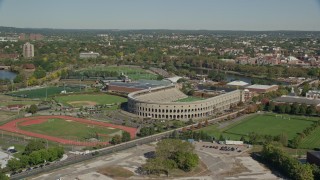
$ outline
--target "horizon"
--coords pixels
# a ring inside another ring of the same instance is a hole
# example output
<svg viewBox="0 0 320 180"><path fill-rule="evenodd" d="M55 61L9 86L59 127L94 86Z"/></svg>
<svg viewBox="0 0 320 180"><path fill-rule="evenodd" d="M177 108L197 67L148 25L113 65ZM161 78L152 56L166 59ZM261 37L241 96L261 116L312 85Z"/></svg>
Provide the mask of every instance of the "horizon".
<svg viewBox="0 0 320 180"><path fill-rule="evenodd" d="M192 30L199 31L203 30L212 31L320 31L320 22L314 20L320 17L320 0L309 0L305 1L295 0L286 0L280 1L274 0L264 1L242 0L203 0L199 1L187 0L182 3L177 0L164 0L160 1L140 0L133 1L125 0L118 1L114 0L105 1L101 0L88 1L84 0L71 0L67 1L57 0L53 2L48 1L34 0L23 1L15 0L6 1L0 0L0 16L1 26L21 28L40 29L64 29L121 30Z"/></svg>

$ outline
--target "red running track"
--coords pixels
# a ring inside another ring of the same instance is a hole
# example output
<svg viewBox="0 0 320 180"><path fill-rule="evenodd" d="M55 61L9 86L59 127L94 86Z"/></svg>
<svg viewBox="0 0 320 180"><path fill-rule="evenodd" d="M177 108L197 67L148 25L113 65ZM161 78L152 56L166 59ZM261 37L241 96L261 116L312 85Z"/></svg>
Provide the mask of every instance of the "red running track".
<svg viewBox="0 0 320 180"><path fill-rule="evenodd" d="M82 123L87 124L95 125L99 126L115 128L123 130L129 132L132 139L135 138L137 130L136 128L129 127L102 122L90 120L79 118L68 116L38 116L34 117L20 118L9 122L1 126L0 127L1 130L9 131L10 132L22 134L33 137L45 139L63 144L77 145L82 146L94 146L98 144L105 145L109 144L109 142L81 142L70 140L65 139L47 135L35 133L28 131L22 130L17 127L17 124L21 122L27 123L29 120L29 122L34 122L34 124L38 124L47 120L57 118L67 120L71 120ZM28 124L31 125L30 123Z"/></svg>

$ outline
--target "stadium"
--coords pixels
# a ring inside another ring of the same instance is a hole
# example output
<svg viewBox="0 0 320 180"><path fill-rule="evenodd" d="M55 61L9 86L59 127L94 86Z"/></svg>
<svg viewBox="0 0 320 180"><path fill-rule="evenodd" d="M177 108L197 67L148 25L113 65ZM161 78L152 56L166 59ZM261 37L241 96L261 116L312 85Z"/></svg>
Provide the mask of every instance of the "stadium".
<svg viewBox="0 0 320 180"><path fill-rule="evenodd" d="M128 111L137 115L142 118L164 119L168 120L170 119L185 120L194 119L198 119L213 115L219 112L230 109L231 106L243 101L244 99L243 91L239 90L236 90L213 97L207 99L201 100L202 99L186 102L178 102L189 97L186 95L173 85L165 86L147 89L134 92L128 95Z"/></svg>

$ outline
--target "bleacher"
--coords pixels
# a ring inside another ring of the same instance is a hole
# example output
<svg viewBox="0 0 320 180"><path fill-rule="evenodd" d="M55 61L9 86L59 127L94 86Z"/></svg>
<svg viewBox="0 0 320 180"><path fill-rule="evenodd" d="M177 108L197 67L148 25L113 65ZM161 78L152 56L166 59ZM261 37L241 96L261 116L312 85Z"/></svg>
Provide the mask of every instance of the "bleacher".
<svg viewBox="0 0 320 180"><path fill-rule="evenodd" d="M172 102L189 97L183 93L179 90L175 88L169 88L167 89L163 89L155 91L147 92L143 94L136 96L137 101L138 100L150 102Z"/></svg>

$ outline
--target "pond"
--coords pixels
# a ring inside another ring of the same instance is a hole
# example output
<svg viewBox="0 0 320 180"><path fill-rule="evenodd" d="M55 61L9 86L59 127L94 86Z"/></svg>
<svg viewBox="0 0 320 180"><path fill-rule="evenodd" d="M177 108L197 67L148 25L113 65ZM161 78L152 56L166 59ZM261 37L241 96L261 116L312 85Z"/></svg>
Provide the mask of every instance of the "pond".
<svg viewBox="0 0 320 180"><path fill-rule="evenodd" d="M13 80L16 76L17 74L13 72L5 70L0 70L0 79L6 79Z"/></svg>

